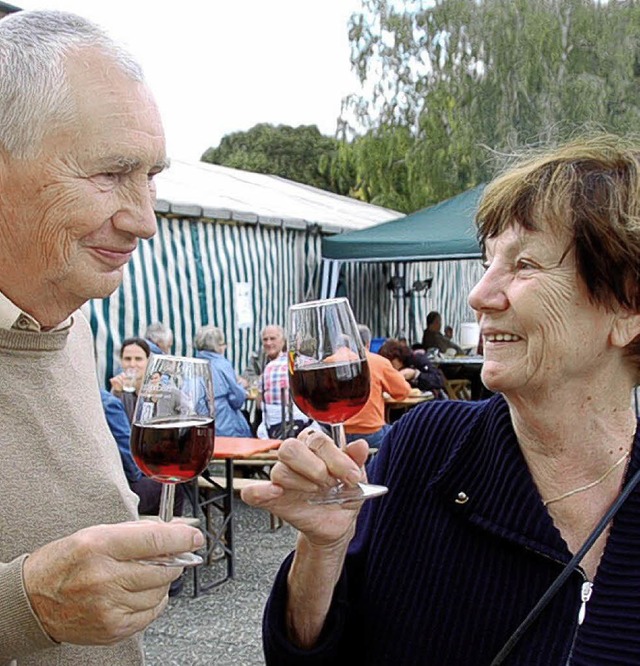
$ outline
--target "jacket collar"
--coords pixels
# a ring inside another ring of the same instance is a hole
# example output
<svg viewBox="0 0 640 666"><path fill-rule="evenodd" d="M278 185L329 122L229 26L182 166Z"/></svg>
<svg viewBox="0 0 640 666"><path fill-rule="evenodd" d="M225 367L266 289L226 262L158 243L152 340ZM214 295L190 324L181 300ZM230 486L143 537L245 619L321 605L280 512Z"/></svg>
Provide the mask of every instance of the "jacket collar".
<svg viewBox="0 0 640 666"><path fill-rule="evenodd" d="M483 529L561 562L567 562L572 555L546 509L523 456L513 429L507 404L502 396L496 396L480 405L466 437L460 441L438 478L434 482L434 490L461 516ZM634 445L625 483L640 466L640 451L638 430L636 432ZM640 515L633 518L640 534Z"/></svg>

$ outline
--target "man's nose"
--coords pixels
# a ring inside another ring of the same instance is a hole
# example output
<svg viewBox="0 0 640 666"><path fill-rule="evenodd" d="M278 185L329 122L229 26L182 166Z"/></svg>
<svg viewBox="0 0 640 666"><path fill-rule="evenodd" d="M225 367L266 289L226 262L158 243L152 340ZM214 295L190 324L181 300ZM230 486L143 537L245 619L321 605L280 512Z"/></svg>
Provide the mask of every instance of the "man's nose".
<svg viewBox="0 0 640 666"><path fill-rule="evenodd" d="M157 228L157 222L154 208L155 202L155 191L146 177L140 179L127 190L126 197L121 203L120 208L112 218L116 228L125 231L139 238L148 239L155 235Z"/></svg>

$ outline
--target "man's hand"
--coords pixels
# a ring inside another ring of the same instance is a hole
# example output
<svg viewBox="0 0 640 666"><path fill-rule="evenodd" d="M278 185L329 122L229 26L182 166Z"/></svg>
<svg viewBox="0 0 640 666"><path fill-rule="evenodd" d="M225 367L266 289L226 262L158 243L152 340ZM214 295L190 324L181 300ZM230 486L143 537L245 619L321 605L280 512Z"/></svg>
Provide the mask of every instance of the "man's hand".
<svg viewBox="0 0 640 666"><path fill-rule="evenodd" d="M55 641L87 645L109 645L124 639L142 630L160 615L168 601L168 587L182 572L181 568L142 564L136 560L197 549L203 544L204 538L199 530L177 522L165 523L140 521L90 527L46 545L31 554L24 562L25 588L33 609L49 636Z"/></svg>

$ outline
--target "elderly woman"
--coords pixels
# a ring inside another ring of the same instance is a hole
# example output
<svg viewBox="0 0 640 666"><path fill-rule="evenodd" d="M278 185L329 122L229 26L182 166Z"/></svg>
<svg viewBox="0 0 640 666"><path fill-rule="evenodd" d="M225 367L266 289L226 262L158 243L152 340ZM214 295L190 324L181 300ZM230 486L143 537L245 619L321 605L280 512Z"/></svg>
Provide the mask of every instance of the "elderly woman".
<svg viewBox="0 0 640 666"><path fill-rule="evenodd" d="M386 497L343 507L310 505L304 494L342 479L353 483L366 456L366 445L355 441L344 454L320 433L284 441L270 483L243 491L244 500L267 508L300 529L296 551L282 566L267 606L264 625L267 664L365 664L479 666L502 663L532 666L640 664L640 491L634 485L640 465L638 423L631 406L631 391L638 379L640 360L640 150L614 137L600 136L532 157L502 175L487 187L476 218L487 271L470 295L484 340L483 382L498 394L484 402L438 401L413 410L394 426L368 470L371 481L389 486ZM537 618L519 631L505 660L496 656L577 552L622 492L622 507L578 563L569 567L563 584L541 604Z"/></svg>
<svg viewBox="0 0 640 666"><path fill-rule="evenodd" d="M247 398L247 394L245 390L238 382L232 365L224 356L226 345L224 334L220 328L209 325L200 328L196 333L194 341L197 357L207 359L211 366L214 386L216 417L216 434L221 436L248 437L252 436L248 422L240 410Z"/></svg>

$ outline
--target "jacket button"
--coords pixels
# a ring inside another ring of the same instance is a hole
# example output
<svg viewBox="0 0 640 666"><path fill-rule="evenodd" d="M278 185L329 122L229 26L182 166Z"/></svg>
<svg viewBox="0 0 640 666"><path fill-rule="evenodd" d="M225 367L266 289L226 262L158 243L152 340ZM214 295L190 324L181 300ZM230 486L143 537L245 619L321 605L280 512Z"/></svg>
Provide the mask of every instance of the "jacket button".
<svg viewBox="0 0 640 666"><path fill-rule="evenodd" d="M455 502L457 504L464 504L468 502L469 498L466 493L462 492L459 492L456 497Z"/></svg>

